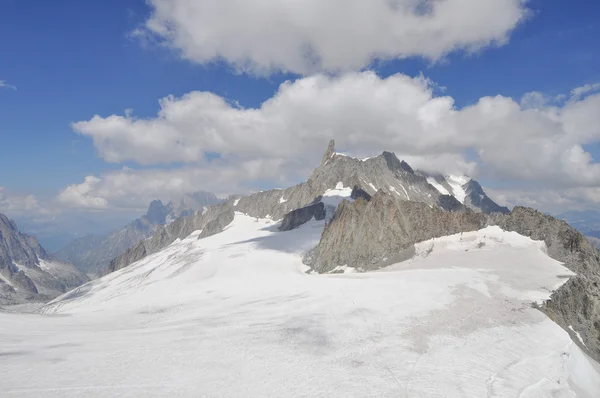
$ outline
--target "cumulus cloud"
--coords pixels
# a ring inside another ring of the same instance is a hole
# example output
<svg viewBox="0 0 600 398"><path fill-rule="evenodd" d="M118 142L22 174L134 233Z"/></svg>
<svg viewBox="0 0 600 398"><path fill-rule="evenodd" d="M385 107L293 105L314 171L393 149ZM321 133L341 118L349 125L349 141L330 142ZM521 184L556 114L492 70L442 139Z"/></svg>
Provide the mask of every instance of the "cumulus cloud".
<svg viewBox="0 0 600 398"><path fill-rule="evenodd" d="M83 183L70 185L61 192L58 196L58 200L61 204L77 208L81 208L95 210L104 209L108 207L108 202L105 198L95 195L93 192L97 186L102 180L94 176L87 176Z"/></svg>
<svg viewBox="0 0 600 398"><path fill-rule="evenodd" d="M241 108L212 93L192 92L178 98L170 96L160 100L160 109L156 118L138 119L130 115L95 116L89 120L74 123L73 127L78 133L91 137L100 155L109 162L133 161L146 164L181 162L191 164L207 161L207 153L220 155L220 162L231 167L251 161L278 161L282 172L296 164L316 165L329 138L336 139L339 150L357 156L370 156L384 149L394 151L417 167L441 171L473 173L494 178L544 182L555 187L600 186L600 166L582 146L600 140L600 94L568 101L562 107L545 105L541 102L529 107L504 96L486 97L471 105L458 110L451 96L435 96L435 84L422 76L412 78L401 74L381 78L372 72L346 73L337 77L317 75L282 84L275 95L257 108Z"/></svg>
<svg viewBox="0 0 600 398"><path fill-rule="evenodd" d="M202 64L223 60L242 71L263 74L279 71L307 74L319 71L340 71L361 69L376 59L384 60L420 56L435 61L456 50L476 51L488 46L498 46L507 42L510 32L527 17L526 0L316 0L291 1L270 0L148 0L153 10L145 25L133 33L138 36L155 39L167 46L177 49L185 59Z"/></svg>
<svg viewBox="0 0 600 398"><path fill-rule="evenodd" d="M13 90L17 90L17 87L13 85L6 83L6 81L2 80L0 80L0 88L5 88Z"/></svg>
<svg viewBox="0 0 600 398"><path fill-rule="evenodd" d="M576 88L571 91L571 96L576 99L581 97L587 94L592 92L599 91L600 89L600 83L596 83L592 84L587 84Z"/></svg>
<svg viewBox="0 0 600 398"><path fill-rule="evenodd" d="M527 188L520 187L499 189L489 188L486 189L486 193L496 201L512 207L516 205L528 206L552 213L559 213L568 210L584 210L596 207L600 202L600 187L577 187L558 190L545 187L536 186Z"/></svg>
<svg viewBox="0 0 600 398"><path fill-rule="evenodd" d="M147 168L138 170L125 167L120 170L108 172L98 177L87 176L84 183L70 186L60 194L59 200L66 204L75 205L81 208L121 210L145 210L150 200L159 199L166 201L180 199L184 194L202 190L210 191L223 198L234 193L246 193L254 191L263 183L264 188L285 187L292 185L309 174L313 166L276 159L232 160L226 162L215 161L210 163L197 164L174 168Z"/></svg>
<svg viewBox="0 0 600 398"><path fill-rule="evenodd" d="M5 188L0 186L0 213L8 213L12 215L26 214L37 215L50 213L50 211L39 203L37 199L34 195L25 195L11 194L6 191Z"/></svg>

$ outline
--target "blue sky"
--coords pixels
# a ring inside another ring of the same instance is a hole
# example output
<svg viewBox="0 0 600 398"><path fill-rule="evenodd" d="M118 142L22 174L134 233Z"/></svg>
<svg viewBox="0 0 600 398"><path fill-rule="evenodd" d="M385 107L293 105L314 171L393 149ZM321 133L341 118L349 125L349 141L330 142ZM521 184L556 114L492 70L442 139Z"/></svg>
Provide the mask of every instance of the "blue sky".
<svg viewBox="0 0 600 398"><path fill-rule="evenodd" d="M235 47L227 55L206 60L184 53L205 50L197 41L185 44L171 42L147 28L147 21L159 14L157 4L172 0L141 1L129 0L84 1L68 0L54 2L27 0L5 0L0 5L0 79L8 86L0 87L0 154L4 167L0 167L0 182L6 202L33 195L40 206L52 213L70 211L82 203L81 211L113 211L125 207L133 213L158 193L141 194L130 207L121 205L122 198L75 203L56 199L68 186L81 184L88 175L105 181L107 174L128 170L153 172L182 173L187 168L216 167L206 158L193 161L165 155L166 160L153 163L129 153L116 161L107 160L106 149L93 143L92 138L99 137L99 126L87 126L87 133L77 134L71 126L73 122L88 121L96 114L106 118L112 115L124 116L127 108L138 118L156 119L159 99L172 95L177 98L193 91L210 92L246 108L255 109L277 93L279 85L286 80L294 81L322 73L332 78L353 71L373 71L381 80L398 73L412 77L422 74L444 90L436 90L435 96L451 96L455 110L475 104L483 97L504 96L518 103L526 93L538 92L548 100L543 107L564 105L565 99L553 99L578 87L600 83L600 3L590 0L563 1L555 0L525 2L528 16L512 26L507 25L506 42L501 45L486 43L471 55L460 49L447 51L433 62L429 53L424 56L389 56L387 60L370 62L358 68L353 64L333 73L325 67L308 72L292 67L270 70L266 73L240 72L235 60ZM492 162L477 164L478 177L507 203L532 200L536 192L523 192L524 187L558 190L559 185L550 186L544 176L519 179L495 169ZM303 177L302 172L284 178L255 174L251 184L236 184L229 190L223 186L189 186L198 189L210 189L223 194L295 181ZM537 203L550 209L573 206L595 208L598 183L591 177L578 184L566 184L567 189L591 189L585 202L568 199ZM233 150L223 158L224 173L234 173L230 166L240 159L250 162L261 155ZM592 156L592 167L600 158L599 137L592 131L580 145ZM284 168L298 169L297 163L310 170L312 157L287 159ZM336 137L343 150L361 152L352 141ZM186 35L186 21L168 20L179 16L162 14L161 18L175 23ZM476 146L462 150L464 160L480 149ZM1 211L16 213L24 209L6 205ZM247 27L241 26L238 33L233 19L233 32L244 37ZM219 153L218 145L207 145L204 151ZM274 28L274 37L284 33L285 26ZM131 33L145 29L143 37ZM406 156L420 156L413 151ZM594 95L595 89L585 94Z"/></svg>

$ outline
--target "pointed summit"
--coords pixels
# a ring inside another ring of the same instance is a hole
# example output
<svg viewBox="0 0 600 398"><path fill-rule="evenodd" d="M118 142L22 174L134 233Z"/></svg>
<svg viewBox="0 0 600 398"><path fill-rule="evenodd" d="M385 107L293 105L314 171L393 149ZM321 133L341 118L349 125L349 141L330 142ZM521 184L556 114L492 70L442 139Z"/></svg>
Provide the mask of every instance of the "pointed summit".
<svg viewBox="0 0 600 398"><path fill-rule="evenodd" d="M322 165L326 164L328 160L332 157L335 152L335 142L332 138L329 142L328 147L323 157L321 164Z"/></svg>
<svg viewBox="0 0 600 398"><path fill-rule="evenodd" d="M148 210L146 214L146 218L147 218L149 222L155 225L161 225L165 223L166 217L168 215L169 209L163 204L161 200L153 200L150 204Z"/></svg>

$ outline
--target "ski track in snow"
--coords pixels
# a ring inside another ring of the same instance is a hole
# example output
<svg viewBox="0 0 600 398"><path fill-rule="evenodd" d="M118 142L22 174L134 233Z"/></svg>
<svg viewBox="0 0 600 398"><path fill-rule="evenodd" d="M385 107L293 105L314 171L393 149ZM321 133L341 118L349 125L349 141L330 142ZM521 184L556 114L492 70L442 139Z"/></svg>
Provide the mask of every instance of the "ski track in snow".
<svg viewBox="0 0 600 398"><path fill-rule="evenodd" d="M295 231L277 232L277 222L236 214L235 219L222 233L198 241L196 233L122 270L86 284L46 305L42 314L0 313L0 392L6 397L203 396L290 396L481 397L600 396L600 374L565 331L531 306L531 302L547 299L551 291L573 274L542 251L543 243L492 227L475 232L435 239L417 244L415 258L372 273L351 273L347 267L339 267L341 274L307 275L301 256L318 242L324 222L311 221ZM341 185L329 194L331 199L349 195Z"/></svg>

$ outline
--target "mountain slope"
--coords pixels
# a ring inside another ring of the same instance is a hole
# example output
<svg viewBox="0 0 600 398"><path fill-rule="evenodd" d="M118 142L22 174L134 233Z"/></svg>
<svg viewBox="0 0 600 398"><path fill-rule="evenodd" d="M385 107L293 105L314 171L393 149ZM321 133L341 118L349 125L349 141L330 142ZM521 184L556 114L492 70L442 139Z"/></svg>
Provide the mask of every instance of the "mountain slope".
<svg viewBox="0 0 600 398"><path fill-rule="evenodd" d="M566 332L530 305L544 300L573 273L544 253L544 243L493 227L416 244L414 258L377 272L341 274L306 274L301 255L318 243L326 220L308 222L291 231L279 232L279 222L236 213L233 221L220 233L198 240L199 231L138 262L70 292L45 307L46 313L69 316L0 315L5 337L19 336L34 321L45 333L28 346L32 355L0 357L0 363L8 372L0 381L3 391L23 392L27 367L36 362L36 378L28 378L27 390L56 394L103 396L125 392L129 395L194 396L499 396L599 396L600 374ZM56 347L51 353L64 360L51 363L42 359L47 346ZM12 352L25 349L25 339L9 345Z"/></svg>
<svg viewBox="0 0 600 398"><path fill-rule="evenodd" d="M433 186L442 194L451 195L468 208L476 212L489 213L502 213L507 214L510 210L506 207L500 206L487 196L480 184L476 181L467 176L440 175L442 174L432 175L422 171L417 171L417 173L425 177L429 183Z"/></svg>
<svg viewBox="0 0 600 398"><path fill-rule="evenodd" d="M70 262L87 275L94 276L100 275L109 262L138 242L151 237L159 226L172 221L177 218L191 214L196 210L221 202L214 194L206 192L199 192L186 195L177 203L169 202L166 206L159 200L152 201L145 215L125 226L109 234L101 236L87 236L75 240L59 251L54 254L59 259Z"/></svg>
<svg viewBox="0 0 600 398"><path fill-rule="evenodd" d="M88 281L87 277L77 270L73 265L59 262L49 256L34 237L19 232L15 224L4 215L0 213L0 304L13 304L31 300L44 301L57 296Z"/></svg>
<svg viewBox="0 0 600 398"><path fill-rule="evenodd" d="M315 219L321 219L318 203L324 204L326 226L316 247L306 255L305 262L317 272L335 272L346 269L375 269L411 256L415 244L421 241L453 233L471 231L490 225L499 225L504 229L545 241L551 257L565 263L567 267L578 274L556 292L544 308L565 330L577 329L586 343L580 346L596 359L600 359L600 258L597 251L576 231L563 222L526 208L516 208L509 214L486 197L478 183L471 180L444 180L449 188L445 188L439 178L432 183L429 176L417 172L388 152L374 158L360 160L336 153L331 142L321 163L306 182L283 190L272 190L231 199L218 206L211 207L205 214L181 218L167 227L161 227L152 238L140 243L113 261L105 272L109 273L118 270L161 250L179 239L183 239L195 231L201 231L198 237L202 238L221 232L234 218L234 211L254 217L285 221L282 226L292 225L296 228L308 219L300 214L312 214ZM352 192L362 192L361 198L352 203ZM474 193L479 201L467 199ZM466 207L465 204L478 205L476 209Z"/></svg>
<svg viewBox="0 0 600 398"><path fill-rule="evenodd" d="M468 180L436 181L447 195L389 152L365 161L337 154L331 144L322 162L307 181L290 188L231 198L226 202L159 227L153 237L138 244L110 264L107 275L75 289L45 305L43 313L69 316L53 316L0 314L0 338L16 353L34 346L32 356L0 356L0 364L10 372L0 382L3 391L107 396L117 392L135 396L154 394L171 396L224 395L276 396L283 395L332 396L600 396L600 367L585 355L600 359L600 254L569 224L529 208L515 207L510 213L485 211L491 207L468 208ZM22 339L32 323L45 332L42 339ZM65 360L48 363L44 347L59 347L52 352ZM22 387L32 363L36 363L34 382ZM470 184L481 200L481 189Z"/></svg>
<svg viewBox="0 0 600 398"><path fill-rule="evenodd" d="M139 242L112 262L106 269L105 273L113 272L162 249L176 240L185 238L194 231L204 229L208 223L219 224L219 219L223 217L231 219L233 211L238 211L251 216L279 220L289 212L316 202L330 200L325 204L331 216L341 199L349 196L354 186L369 196L373 196L379 190L389 193L395 200L421 202L428 206L450 211L464 212L469 209L454 196L442 193L428 182L429 177L412 169L407 163L398 159L394 153L384 152L378 156L362 160L343 155L335 152L335 143L331 140L320 164L313 172L307 181L286 189L278 189L260 192L240 197L233 197L220 205L211 207L204 213L181 218L166 226L158 228L154 236L148 240ZM494 208L489 206L476 211L490 212ZM208 232L204 230L204 236L209 236ZM220 232L218 228L210 233ZM330 195L324 199L325 194Z"/></svg>

